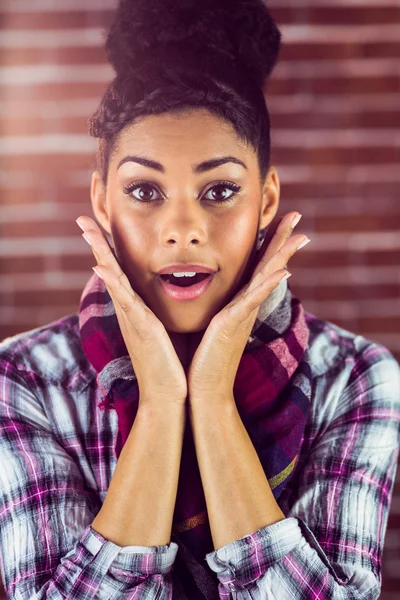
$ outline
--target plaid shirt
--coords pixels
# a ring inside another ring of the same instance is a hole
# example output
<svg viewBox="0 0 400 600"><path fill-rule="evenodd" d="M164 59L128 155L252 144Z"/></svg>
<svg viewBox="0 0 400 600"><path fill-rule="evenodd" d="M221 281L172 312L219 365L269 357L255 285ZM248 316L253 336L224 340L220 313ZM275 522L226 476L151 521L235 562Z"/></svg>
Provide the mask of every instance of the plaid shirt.
<svg viewBox="0 0 400 600"><path fill-rule="evenodd" d="M116 411L99 411L97 406L101 398L96 381L97 374L84 355L80 341L78 314L72 314L39 328L10 337L0 342L0 548L2 576L9 599L25 599L172 599L173 591L171 573L178 548L177 543L154 547L135 546L119 547L92 529L91 524L102 505L116 465L113 449L118 427ZM306 313L310 334L312 393L303 446L291 480L278 501L286 518L207 554L204 561L218 576L220 598L297 600L378 599L381 586L381 559L399 451L400 395L400 366L386 347Z"/></svg>

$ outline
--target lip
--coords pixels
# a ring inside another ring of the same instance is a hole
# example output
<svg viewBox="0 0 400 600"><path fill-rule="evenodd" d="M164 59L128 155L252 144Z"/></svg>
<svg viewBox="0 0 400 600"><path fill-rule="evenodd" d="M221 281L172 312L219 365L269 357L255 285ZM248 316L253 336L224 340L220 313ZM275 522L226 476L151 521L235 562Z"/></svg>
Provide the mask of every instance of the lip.
<svg viewBox="0 0 400 600"><path fill-rule="evenodd" d="M162 289L165 294L170 298L179 301L183 301L194 300L200 297L207 290L211 283L216 272L212 272L208 278L198 283L188 287L182 287L167 283L162 277L158 275L157 279L160 283Z"/></svg>
<svg viewBox="0 0 400 600"><path fill-rule="evenodd" d="M174 272L186 272L207 273L213 273L213 274L217 271L208 267L194 264L174 264L163 268L155 274L157 275L166 274L170 274Z"/></svg>

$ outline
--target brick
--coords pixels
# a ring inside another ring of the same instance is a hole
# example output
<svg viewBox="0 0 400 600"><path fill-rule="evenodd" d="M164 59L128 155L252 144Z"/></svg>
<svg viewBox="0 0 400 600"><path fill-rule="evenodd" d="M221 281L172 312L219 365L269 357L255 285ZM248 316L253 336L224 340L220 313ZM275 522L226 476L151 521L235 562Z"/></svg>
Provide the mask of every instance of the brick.
<svg viewBox="0 0 400 600"><path fill-rule="evenodd" d="M95 171L95 165L91 163L91 167L87 173L87 184L83 187L81 186L77 187L70 185L65 184L59 187L57 191L57 199L60 204L63 203L67 205L71 203L71 198L73 198L75 203L82 203L82 211L91 211L90 196L90 190L91 174L94 169ZM83 212L83 214L88 214L87 212Z"/></svg>
<svg viewBox="0 0 400 600"><path fill-rule="evenodd" d="M46 120L52 121L59 118L87 117L93 113L99 105L101 99L94 96L90 98L80 99L64 99L61 101L50 100L45 102L39 101L25 100L21 98L17 101L11 104L7 102L0 102L0 108L3 114L4 124L7 119L35 120L39 117ZM68 128L63 131L68 133Z"/></svg>
<svg viewBox="0 0 400 600"><path fill-rule="evenodd" d="M380 600L398 600L398 588L395 580L392 581L392 586L393 587L389 588L387 582L386 584L387 579L386 578L384 584L382 587L382 592L380 596L379 597ZM389 589L395 590L394 592L386 591ZM385 576L385 572L382 568L383 575Z"/></svg>
<svg viewBox="0 0 400 600"><path fill-rule="evenodd" d="M82 232L75 221L79 214L75 218L71 215L71 219L60 220L38 221L25 221L6 223L4 224L0 223L0 239L30 238L41 239L45 245L47 236L52 237L57 236L61 237L76 236L77 244L80 244L81 236Z"/></svg>
<svg viewBox="0 0 400 600"><path fill-rule="evenodd" d="M364 164L374 165L379 164L395 163L400 161L400 148L387 146L385 147L373 147L339 148L331 147L302 148L285 146L285 147L274 147L274 159L277 163L282 165L289 164L300 164L320 166L332 165L358 165L362 159Z"/></svg>
<svg viewBox="0 0 400 600"><path fill-rule="evenodd" d="M337 249L342 249L347 244L349 250L355 254L357 250L351 250L352 244L355 249L358 245L363 246L365 241L372 247L374 244L385 243L385 240L374 239L371 235L370 240L359 235L353 239L344 240L342 244L338 243L332 243L332 239L339 240L338 236L333 237L329 240L325 240L318 238L318 234L315 233L311 235L311 243L306 247L298 251L290 260L291 264L296 265L297 277L306 285L312 285L317 281L319 285L329 287L338 287L344 282L351 282L353 286L357 287L371 284L372 281L378 289L385 284L397 282L398 278L398 269L394 266L388 266L384 265L366 268L363 264L351 264L350 266L325 268L325 256L324 252L336 253ZM321 260L318 268L307 269L307 264L304 269L297 263L303 250L303 257L306 257L309 253L312 245L314 245L314 252L321 252ZM355 288L354 296L358 295Z"/></svg>
<svg viewBox="0 0 400 600"><path fill-rule="evenodd" d="M29 0L13 0L13 3L3 3L2 8L2 13L14 13L45 14L54 12L64 14L69 12L82 10L82 0L65 0L61 3L56 2L53 0L35 0L34 3ZM84 9L89 13L107 10L115 10L115 0L85 0Z"/></svg>
<svg viewBox="0 0 400 600"><path fill-rule="evenodd" d="M280 79L274 78L274 73L266 86L269 94L295 94L305 92L316 95L329 94L342 96L346 96L352 94L364 94L393 93L398 92L398 75L384 75L375 77L367 76L362 77L345 79L341 77L323 77L317 78L307 77L295 79L285 78Z"/></svg>
<svg viewBox="0 0 400 600"><path fill-rule="evenodd" d="M27 66L39 64L55 63L61 65L81 65L83 55L87 63L95 65L103 64L105 60L105 54L102 47L77 47L57 48L11 48L6 51L3 50L0 54L0 66L4 67Z"/></svg>
<svg viewBox="0 0 400 600"><path fill-rule="evenodd" d="M369 231L384 230L390 230L397 229L400 222L398 214L379 214L361 214L348 214L340 216L316 216L314 220L315 230L319 232L346 231L350 232L361 231L365 232Z"/></svg>
<svg viewBox="0 0 400 600"><path fill-rule="evenodd" d="M388 110L399 111L400 93L386 94L376 94L372 96L368 96L361 94L355 94L344 97L336 95L328 95L316 98L306 92L294 95L270 96L266 98L271 114L278 115L284 113L289 117L298 112L302 111L306 114L316 115L330 113L338 113L351 114L355 120L360 113L367 110L375 113L384 112ZM352 121L352 128L355 122ZM325 127L329 126L325 123Z"/></svg>
<svg viewBox="0 0 400 600"><path fill-rule="evenodd" d="M67 272L75 272L80 271L87 272L89 277L91 271L91 267L96 265L96 261L93 255L93 253L84 255L76 253L76 254L65 255L65 254L60 255L60 270Z"/></svg>
<svg viewBox="0 0 400 600"><path fill-rule="evenodd" d="M14 304L15 308L23 307L35 309L47 306L61 307L69 304L71 305L79 303L79 299L81 290L77 289L65 289L61 290L31 291L27 290L14 293Z"/></svg>
<svg viewBox="0 0 400 600"><path fill-rule="evenodd" d="M338 175L336 180L328 178L322 177L323 168L315 168L314 182L312 179L304 181L299 180L283 181L281 189L281 192L285 194L286 199L296 201L300 203L302 198L314 197L331 198L335 198L339 195L345 198L360 194L375 202L381 195L394 197L398 196L399 182L395 181L380 181L378 176L376 181L358 181L351 178L350 169L346 177L346 171L341 175L338 169ZM278 169L282 172L283 168L279 165L274 151L271 164L278 165Z"/></svg>
<svg viewBox="0 0 400 600"><path fill-rule="evenodd" d="M317 47L315 43L291 44L286 43L286 46L282 46L282 53L281 58L288 61L294 61L309 60L311 64L313 60L334 60L338 59L345 60L359 58L377 57L382 58L390 58L399 54L400 48L400 43L385 41L380 42L356 44L343 39L341 42L319 45Z"/></svg>
<svg viewBox="0 0 400 600"><path fill-rule="evenodd" d="M306 253L301 254L301 250L291 258L291 263L294 267L299 269L303 268L311 270L320 266L322 257L323 257L323 263L325 268L329 268L351 266L354 254L350 252L351 251L338 249L335 251L324 252L321 256L321 250L315 251L311 249L310 244ZM313 234L309 233L311 238ZM303 234L303 229L301 231Z"/></svg>
<svg viewBox="0 0 400 600"><path fill-rule="evenodd" d="M41 116L38 118L32 118L32 116L18 117L9 118L5 117L0 120L0 129L5 136L12 136L12 137L29 135L30 136L43 136L47 134L63 134L66 130L70 135L73 134L85 135L89 136L88 125L89 112L86 116L71 117L54 114L53 115Z"/></svg>
<svg viewBox="0 0 400 600"><path fill-rule="evenodd" d="M301 210L304 218L309 219L320 216L326 217L339 216L344 218L348 215L384 215L389 214L393 215L393 219L397 219L400 214L400 206L396 196L380 196L379 211L375 204L367 199L359 196L349 197L342 197L338 196L334 198L314 197L302 198L301 203ZM279 213L285 214L293 209L293 200L287 198L283 192L280 197Z"/></svg>
<svg viewBox="0 0 400 600"><path fill-rule="evenodd" d="M387 250L389 251L371 252L363 252L363 263L367 266L385 265L389 266L391 265L398 266L400 263L400 250L395 251Z"/></svg>
<svg viewBox="0 0 400 600"><path fill-rule="evenodd" d="M107 84L116 75L113 69L109 63L97 65L83 63L79 65L58 65L51 60L46 63L9 67L2 67L1 72L2 83L6 98L7 89L13 85L16 89L28 87L33 90L37 87L50 84L57 87L61 84L70 84L103 83Z"/></svg>
<svg viewBox="0 0 400 600"><path fill-rule="evenodd" d="M19 238L8 238L0 241L0 256L14 255L17 256L24 256L29 253L33 254L46 256L46 258L63 253L68 254L75 254L80 245L82 248L82 252L89 252L90 248L83 238L77 235L61 237L50 237L50 232L44 241L42 237ZM77 224L74 225L78 228Z"/></svg>
<svg viewBox="0 0 400 600"><path fill-rule="evenodd" d="M3 13L2 8L0 8L0 19L4 28L11 29L25 29L30 30L47 29L60 29L61 31L72 28L82 28L87 27L89 22L92 26L96 23L105 27L109 23L111 22L114 14L113 10L103 11L97 11L92 14L88 13L85 8L78 10L50 12L33 12L29 11L19 12L7 12Z"/></svg>
<svg viewBox="0 0 400 600"><path fill-rule="evenodd" d="M61 205L62 204L71 205L72 198L74 205L82 204L82 210L90 210L90 179L92 171L95 167L94 163L87 171L86 182L86 187L78 187L70 185L67 180L70 173L68 170L59 170L48 175L48 178L40 186L39 182L32 183L31 187L26 187L22 178L20 182L21 187L14 186L4 187L0 188L0 194L2 201L2 207L15 207L18 211L18 206L37 205L44 201L56 202ZM15 169L14 173L17 178L20 172ZM40 174L40 170L36 170L36 174Z"/></svg>
<svg viewBox="0 0 400 600"><path fill-rule="evenodd" d="M322 128L335 130L340 129L344 129L355 125L358 128L366 130L381 128L385 128L395 130L400 128L400 108L393 110L370 111L360 109L357 115L347 110L318 111L318 107L316 106L309 110L297 111L289 114L285 112L280 114L275 112L269 107L272 131L299 129L317 130Z"/></svg>
<svg viewBox="0 0 400 600"><path fill-rule="evenodd" d="M387 3L378 1L373 5L369 6L367 2L360 2L359 4L347 2L338 3L338 5L326 6L322 2L308 8L308 23L326 23L342 25L343 23L357 25L364 23L372 23L374 24L398 22L398 6L395 2Z"/></svg>
<svg viewBox="0 0 400 600"><path fill-rule="evenodd" d="M381 24L396 22L398 21L398 5L394 2L388 3L382 2L370 5L366 2L361 2L358 4L353 4L349 2L344 2L330 5L322 2L313 4L312 2L294 2L292 4L278 0L272 2L269 0L268 5L274 17L279 24L294 23L321 24L328 23L342 25L343 23L357 25L364 23L372 23Z"/></svg>
<svg viewBox="0 0 400 600"><path fill-rule="evenodd" d="M32 188L34 187L26 188L6 188L2 187L4 188L0 188L0 194L2 207L9 205L15 205L24 203L28 201L34 204L40 201L42 192L41 188Z"/></svg>
<svg viewBox="0 0 400 600"><path fill-rule="evenodd" d="M44 174L54 171L65 174L79 168L83 168L88 170L92 167L93 158L92 154L81 154L76 153L72 154L55 154L50 155L46 154L32 155L15 155L17 156L4 155L1 157L2 169L8 171L18 170L23 165L27 169Z"/></svg>
<svg viewBox="0 0 400 600"><path fill-rule="evenodd" d="M45 271L45 261L43 256L16 256L8 255L10 256L0 258L0 275L8 275L12 276L17 273L36 273Z"/></svg>
<svg viewBox="0 0 400 600"><path fill-rule="evenodd" d="M365 284L361 285L355 285L353 281L344 276L341 282L330 286L322 284L314 287L314 297L316 301L332 301L347 300L356 304L358 299L368 299L369 303L373 299L377 298L388 299L395 299L399 297L400 293L400 283L388 283L377 285L373 282L369 285ZM375 316L371 321L375 319L378 327L383 320ZM388 319L395 323L395 317L392 316ZM293 277L296 277L296 270L293 268ZM381 331L391 331L385 330L382 326ZM400 305L398 313L400 314ZM379 328L374 330L379 331Z"/></svg>
<svg viewBox="0 0 400 600"><path fill-rule="evenodd" d="M112 74L107 81L101 82L81 82L49 83L38 85L29 85L29 96L32 101L61 101L65 99L85 99L89 97L96 97L100 100L105 92L108 84L113 79ZM22 96L26 92L25 88L18 85L8 85L6 89L3 86L2 95L2 99L10 103L21 100Z"/></svg>
<svg viewBox="0 0 400 600"><path fill-rule="evenodd" d="M392 316L384 317L377 316L369 319L359 318L359 327L364 333L362 334L368 337L377 333L390 333L394 330L400 331L400 313L397 318ZM398 285L395 294L392 296L398 299L400 290L399 289L400 285Z"/></svg>
<svg viewBox="0 0 400 600"><path fill-rule="evenodd" d="M330 320L336 323L337 319L348 320L353 323L353 328L357 326L359 316L373 316L378 314L379 309L384 310L388 307L387 314L398 315L398 305L397 298L387 299L372 299L364 298L352 301L344 300L315 300L311 295L311 286L308 291L308 297L305 301L305 305L310 312L320 316L320 318ZM386 339L383 343L395 350L400 351L399 337L395 334L384 332L380 332ZM292 287L296 286L296 294L298 290L303 282L296 271L296 277L292 277L293 280ZM318 284L321 289L323 284ZM352 330L351 324L348 330ZM327 283L324 288L328 288Z"/></svg>
<svg viewBox="0 0 400 600"><path fill-rule="evenodd" d="M329 285L325 283L314 283L314 285L303 281L299 271L291 260L289 269L292 274L292 286L296 286L296 293L298 297L305 301L311 300L316 303L323 302L328 302L333 304L335 302L348 302L358 306L359 312L361 312L361 306L360 301L367 301L372 304L374 300L381 299L391 302L395 305L400 291L400 284L393 283L381 284L361 285L355 286L353 282L345 277L335 285ZM327 307L330 311L331 304ZM395 319L391 315L389 319ZM380 331L384 332L383 327ZM367 318L376 318L374 316Z"/></svg>

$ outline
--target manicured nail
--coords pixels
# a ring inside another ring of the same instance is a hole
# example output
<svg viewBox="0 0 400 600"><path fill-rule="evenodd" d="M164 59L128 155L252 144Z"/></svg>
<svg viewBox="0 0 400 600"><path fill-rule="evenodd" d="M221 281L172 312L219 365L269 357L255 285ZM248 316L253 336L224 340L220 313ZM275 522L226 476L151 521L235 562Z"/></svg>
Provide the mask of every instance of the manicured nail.
<svg viewBox="0 0 400 600"><path fill-rule="evenodd" d="M284 281L289 278L292 274L288 272L284 274L280 281L280 282Z"/></svg>
<svg viewBox="0 0 400 600"><path fill-rule="evenodd" d="M308 239L303 240L303 242L298 246L297 250L301 249L302 248L308 244L311 240L307 238Z"/></svg>
<svg viewBox="0 0 400 600"><path fill-rule="evenodd" d="M84 231L85 231L84 226L83 228L82 224L79 223L79 219L77 219L76 222L80 228Z"/></svg>
<svg viewBox="0 0 400 600"><path fill-rule="evenodd" d="M89 239L85 233L83 233L82 236L91 247L92 245Z"/></svg>
<svg viewBox="0 0 400 600"><path fill-rule="evenodd" d="M297 214L294 218L292 222L292 229L294 229L298 224L302 217L302 215L301 214Z"/></svg>
<svg viewBox="0 0 400 600"><path fill-rule="evenodd" d="M103 279L102 275L100 273L97 268L98 267L92 267L93 271L97 274L96 275L102 279Z"/></svg>

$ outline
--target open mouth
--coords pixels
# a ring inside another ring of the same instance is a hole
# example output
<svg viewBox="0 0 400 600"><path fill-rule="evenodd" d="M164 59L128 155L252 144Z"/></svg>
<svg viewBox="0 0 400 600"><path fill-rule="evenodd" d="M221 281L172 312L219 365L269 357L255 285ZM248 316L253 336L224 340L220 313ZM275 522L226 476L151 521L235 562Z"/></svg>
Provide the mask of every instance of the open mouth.
<svg viewBox="0 0 400 600"><path fill-rule="evenodd" d="M215 273L199 273L190 277L188 276L176 277L172 274L158 275L158 280L164 293L171 299L181 301L194 300L203 295L210 285L214 277Z"/></svg>
<svg viewBox="0 0 400 600"><path fill-rule="evenodd" d="M199 273L193 276L188 276L176 277L172 274L159 275L166 283L174 285L180 287L190 287L201 282L214 274L211 273Z"/></svg>

